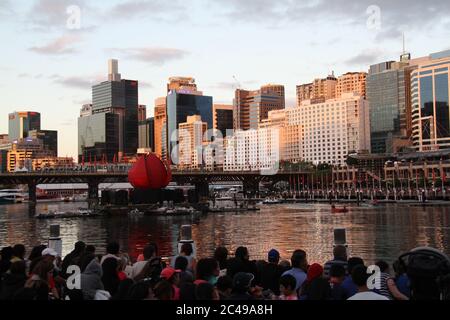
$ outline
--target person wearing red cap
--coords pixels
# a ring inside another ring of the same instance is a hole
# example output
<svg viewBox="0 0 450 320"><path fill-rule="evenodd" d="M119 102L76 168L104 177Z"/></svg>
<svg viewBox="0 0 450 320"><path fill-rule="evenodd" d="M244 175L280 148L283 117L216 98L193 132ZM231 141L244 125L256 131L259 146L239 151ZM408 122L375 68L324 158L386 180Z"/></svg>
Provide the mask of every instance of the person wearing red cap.
<svg viewBox="0 0 450 320"><path fill-rule="evenodd" d="M180 276L181 270L176 270L170 267L166 267L168 268L163 269L160 276L162 280L163 279L167 281L172 285L174 292L173 300L180 300L180 288L179 290Z"/></svg>
<svg viewBox="0 0 450 320"><path fill-rule="evenodd" d="M306 281L303 285L300 290L300 300L315 300L313 301L322 300L329 300L331 297L331 290L330 285L327 280L323 276L324 268L319 264L316 263L311 265L308 269Z"/></svg>

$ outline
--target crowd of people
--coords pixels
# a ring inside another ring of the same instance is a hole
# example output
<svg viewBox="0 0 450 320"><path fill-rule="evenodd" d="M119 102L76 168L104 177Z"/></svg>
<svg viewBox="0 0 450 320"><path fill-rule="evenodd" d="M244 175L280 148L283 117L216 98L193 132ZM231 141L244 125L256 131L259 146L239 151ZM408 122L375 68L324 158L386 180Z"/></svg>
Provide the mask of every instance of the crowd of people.
<svg viewBox="0 0 450 320"><path fill-rule="evenodd" d="M62 259L55 250L42 246L37 246L27 255L25 246L19 244L12 247L6 247L1 250L0 271L0 300L18 301L29 300L172 300L176 301L211 300L230 300L234 301L267 300L404 300L419 298L418 292L427 286L422 282L418 288L401 261L397 261L391 266L384 261L375 262L379 272L375 279L378 283L374 290L370 285L371 273L363 259L356 257L347 257L347 249L343 246L335 246L333 259L323 265L316 263L310 264L306 252L302 250L294 251L289 261L281 260L279 252L274 249L269 251L265 261L253 261L247 248L239 246L232 256L226 248L220 247L216 249L213 257L198 260L194 257L193 246L189 243L183 244L179 254L168 261L161 258L156 244L148 244L134 264L126 253L121 252L119 243L108 243L106 255L98 255L94 246L87 245L83 242L77 242L72 252ZM422 294L421 298L439 298L432 292L429 296ZM427 288L434 288L434 284L430 283ZM76 270L82 273L76 275Z"/></svg>

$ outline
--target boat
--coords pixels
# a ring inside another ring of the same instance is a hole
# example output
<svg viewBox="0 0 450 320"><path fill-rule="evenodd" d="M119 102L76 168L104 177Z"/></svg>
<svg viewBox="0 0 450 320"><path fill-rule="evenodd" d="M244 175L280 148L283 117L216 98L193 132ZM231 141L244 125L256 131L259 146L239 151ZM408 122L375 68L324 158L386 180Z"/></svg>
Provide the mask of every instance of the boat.
<svg viewBox="0 0 450 320"><path fill-rule="evenodd" d="M35 216L36 219L65 219L80 218L97 217L100 215L99 214L91 210L87 209L80 209L74 212L68 212L52 211L45 213L40 213Z"/></svg>
<svg viewBox="0 0 450 320"><path fill-rule="evenodd" d="M132 210L128 213L129 216L133 216L133 217L137 216L141 216L145 214L138 209L136 208Z"/></svg>
<svg viewBox="0 0 450 320"><path fill-rule="evenodd" d="M279 199L273 198L269 198L263 201L264 206L265 205L280 204L283 202Z"/></svg>
<svg viewBox="0 0 450 320"><path fill-rule="evenodd" d="M162 208L150 209L145 211L144 214L150 216L176 216L191 215L199 213L200 212L190 206L190 208L182 207L160 207Z"/></svg>
<svg viewBox="0 0 450 320"><path fill-rule="evenodd" d="M23 190L15 189L3 189L5 190L0 190L0 205L7 204L16 204L25 202L26 195L21 191Z"/></svg>
<svg viewBox="0 0 450 320"><path fill-rule="evenodd" d="M348 213L349 211L345 206L342 208L338 208L333 205L331 209L332 213Z"/></svg>

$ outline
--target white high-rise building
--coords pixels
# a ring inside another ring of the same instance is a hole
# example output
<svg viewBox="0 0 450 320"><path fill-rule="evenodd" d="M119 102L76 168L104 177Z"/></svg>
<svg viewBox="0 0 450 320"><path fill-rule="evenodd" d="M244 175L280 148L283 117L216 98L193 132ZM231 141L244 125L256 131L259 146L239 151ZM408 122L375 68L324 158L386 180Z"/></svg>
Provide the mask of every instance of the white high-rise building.
<svg viewBox="0 0 450 320"><path fill-rule="evenodd" d="M178 156L179 154L178 165L181 168L199 168L203 163L203 144L205 132L207 131L207 123L202 122L201 116L197 115L189 116L186 123L180 123L179 128L179 145Z"/></svg>
<svg viewBox="0 0 450 320"><path fill-rule="evenodd" d="M362 96L352 93L344 93L341 98L328 100L322 103L311 104L311 101L303 101L300 107L287 110L287 115L288 127L297 126L301 126L301 133L299 129L297 133L301 135L298 140L301 145L301 152L303 160L317 164L344 165L348 154L351 153L370 149L370 130L369 107L368 103ZM293 137L290 138L292 144Z"/></svg>

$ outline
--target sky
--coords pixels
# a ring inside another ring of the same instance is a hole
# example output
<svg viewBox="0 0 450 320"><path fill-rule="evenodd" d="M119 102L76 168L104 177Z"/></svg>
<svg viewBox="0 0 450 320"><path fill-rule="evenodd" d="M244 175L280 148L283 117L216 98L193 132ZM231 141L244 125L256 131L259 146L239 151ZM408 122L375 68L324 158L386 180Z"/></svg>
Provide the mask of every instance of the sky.
<svg viewBox="0 0 450 320"><path fill-rule="evenodd" d="M8 132L8 114L15 111L36 111L41 113L43 129L59 131L59 156L77 156L77 120L81 106L91 101L91 86L107 79L107 60L111 58L119 59L119 71L125 79L139 80L140 104L147 105L149 117L153 114L154 100L166 94L167 79L172 76L194 76L200 91L214 97L214 103L232 103L235 88L258 89L262 84L273 83L286 85L287 106L295 106L295 87L334 72L337 76L350 71L367 71L371 64L391 60L397 60L402 52L402 34L405 34L406 48L415 58L450 48L450 0L354 0L187 0L0 0L0 134Z"/></svg>

